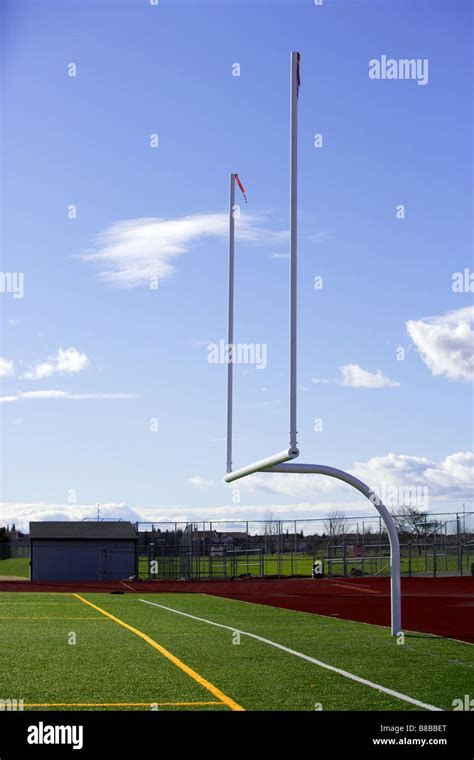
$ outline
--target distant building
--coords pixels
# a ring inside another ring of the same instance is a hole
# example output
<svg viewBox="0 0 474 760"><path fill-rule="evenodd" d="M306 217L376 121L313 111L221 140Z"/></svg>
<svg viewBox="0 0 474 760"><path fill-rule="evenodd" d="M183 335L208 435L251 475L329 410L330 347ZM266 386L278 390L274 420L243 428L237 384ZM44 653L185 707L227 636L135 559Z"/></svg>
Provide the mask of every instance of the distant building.
<svg viewBox="0 0 474 760"><path fill-rule="evenodd" d="M231 545L233 549L245 548L249 545L249 537L248 533L239 531L233 532L224 531L219 533L220 539L224 542Z"/></svg>
<svg viewBox="0 0 474 760"><path fill-rule="evenodd" d="M55 581L100 581L123 580L136 574L137 553L136 548L137 538L135 530L130 522L114 521L91 522L87 521L75 522L30 522L30 575L32 581L48 582Z"/></svg>
<svg viewBox="0 0 474 760"><path fill-rule="evenodd" d="M193 547L193 552L202 556L222 556L228 551L233 551L246 548L249 542L249 535L245 532L240 532L208 530L193 530L187 529L184 533L181 539L181 546Z"/></svg>

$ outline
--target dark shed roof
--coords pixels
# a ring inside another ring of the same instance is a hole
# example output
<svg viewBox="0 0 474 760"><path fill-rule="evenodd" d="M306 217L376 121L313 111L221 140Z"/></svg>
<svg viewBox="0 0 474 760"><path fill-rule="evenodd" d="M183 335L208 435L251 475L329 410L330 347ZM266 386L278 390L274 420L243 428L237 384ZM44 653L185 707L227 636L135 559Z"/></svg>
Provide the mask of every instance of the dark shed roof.
<svg viewBox="0 0 474 760"><path fill-rule="evenodd" d="M30 522L30 539L110 539L114 540L121 539L136 539L136 533L132 523L123 521L102 521L98 522L86 521L65 521L61 522L49 521L42 522Z"/></svg>

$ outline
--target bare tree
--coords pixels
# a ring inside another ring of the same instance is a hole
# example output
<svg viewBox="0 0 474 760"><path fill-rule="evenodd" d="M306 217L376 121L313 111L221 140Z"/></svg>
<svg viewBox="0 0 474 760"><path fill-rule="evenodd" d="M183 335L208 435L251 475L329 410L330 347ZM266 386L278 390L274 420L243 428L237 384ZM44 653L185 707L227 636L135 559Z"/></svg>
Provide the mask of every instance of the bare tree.
<svg viewBox="0 0 474 760"><path fill-rule="evenodd" d="M442 524L438 521L427 521L427 514L416 507L407 505L399 507L393 516L399 534L411 538L425 538L438 528Z"/></svg>
<svg viewBox="0 0 474 760"><path fill-rule="evenodd" d="M267 512L265 516L265 522L263 528L264 541L265 553L274 554L276 545L278 544L278 538L280 531L280 523L271 512Z"/></svg>
<svg viewBox="0 0 474 760"><path fill-rule="evenodd" d="M435 520L427 521L427 513L413 506L405 505L400 507L393 514L393 518L399 534L400 538L405 541L414 542L419 556L422 554L422 546L427 544L427 539L435 533L441 527L442 523Z"/></svg>
<svg viewBox="0 0 474 760"><path fill-rule="evenodd" d="M349 527L347 519L345 516L343 511L334 507L328 513L324 525L324 529L326 534L333 538L341 538L349 532Z"/></svg>

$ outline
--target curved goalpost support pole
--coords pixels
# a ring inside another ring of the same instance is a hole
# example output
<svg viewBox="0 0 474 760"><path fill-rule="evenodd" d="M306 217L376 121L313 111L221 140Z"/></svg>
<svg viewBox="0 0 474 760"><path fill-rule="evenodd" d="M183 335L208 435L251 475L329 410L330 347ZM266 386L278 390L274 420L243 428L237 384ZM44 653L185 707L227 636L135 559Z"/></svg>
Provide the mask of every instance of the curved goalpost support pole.
<svg viewBox="0 0 474 760"><path fill-rule="evenodd" d="M367 498L377 510L381 516L387 529L390 545L391 585L391 630L392 636L397 636L401 631L401 581L400 558L400 548L397 528L391 515L386 507L374 491L368 486L357 478L346 472L329 466L298 463L281 464L268 468L262 472L317 474L325 475L342 481L355 488Z"/></svg>

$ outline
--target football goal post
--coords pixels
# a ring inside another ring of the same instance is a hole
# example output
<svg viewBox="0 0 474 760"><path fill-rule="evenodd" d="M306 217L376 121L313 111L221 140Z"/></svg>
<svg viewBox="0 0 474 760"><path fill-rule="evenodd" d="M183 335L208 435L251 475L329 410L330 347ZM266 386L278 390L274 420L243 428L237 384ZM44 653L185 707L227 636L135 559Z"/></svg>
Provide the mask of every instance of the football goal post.
<svg viewBox="0 0 474 760"><path fill-rule="evenodd" d="M289 443L283 450L237 469L233 469L232 451L233 395L233 363L232 350L234 342L234 267L235 239L234 230L235 182L243 190L237 174L230 174L229 217L228 317L227 431L227 473L224 480L229 483L254 473L296 473L320 475L337 479L354 488L366 497L378 511L386 527L390 544L391 590L391 632L394 637L401 631L401 593L399 537L394 520L386 507L370 487L349 473L326 465L298 463L294 461L299 455L297 444L297 131L297 111L300 82L300 53L291 51L290 66L290 199L289 314L290 339L289 352Z"/></svg>

